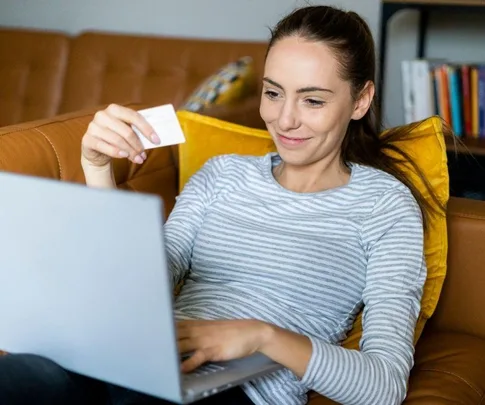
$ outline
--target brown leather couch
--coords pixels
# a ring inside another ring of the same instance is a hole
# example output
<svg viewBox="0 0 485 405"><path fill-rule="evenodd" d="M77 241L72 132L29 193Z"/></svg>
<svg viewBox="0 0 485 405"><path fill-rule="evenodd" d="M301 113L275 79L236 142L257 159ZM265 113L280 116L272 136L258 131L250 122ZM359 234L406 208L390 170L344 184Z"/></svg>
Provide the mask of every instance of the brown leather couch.
<svg viewBox="0 0 485 405"><path fill-rule="evenodd" d="M260 88L266 48L266 43L129 35L104 32L84 32L77 36L70 36L63 33L21 29L0 28L0 127L53 116L109 103L142 103L148 105L172 103L177 108L183 103L191 92L205 79L216 72L222 66L243 56L252 56L257 76L254 87L255 92Z"/></svg>
<svg viewBox="0 0 485 405"><path fill-rule="evenodd" d="M416 349L415 364L410 380L409 394L405 403L410 405L485 404L485 296L483 288L485 284L485 202L452 198L448 207L449 243L448 273L438 307L434 315L428 323ZM0 170L4 170L65 181L83 183L84 179L79 159L81 138L95 110L90 110L59 116L54 118L7 127L0 129ZM147 160L141 167L124 160L116 160L115 165L115 177L120 188L158 194L166 201L167 213L172 209L177 191L177 173L176 148L162 148L149 151ZM219 111L225 118L242 123L257 116L256 105L232 117L229 111ZM310 404L321 405L334 403L312 393Z"/></svg>

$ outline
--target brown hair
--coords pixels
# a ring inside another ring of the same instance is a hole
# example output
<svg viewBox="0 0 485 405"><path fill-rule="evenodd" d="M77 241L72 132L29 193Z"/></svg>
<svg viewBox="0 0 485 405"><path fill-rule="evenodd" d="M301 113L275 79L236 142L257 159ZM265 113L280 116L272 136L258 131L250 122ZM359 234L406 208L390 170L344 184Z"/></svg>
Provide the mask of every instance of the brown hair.
<svg viewBox="0 0 485 405"><path fill-rule="evenodd" d="M370 28L364 20L355 12L347 12L328 6L309 6L297 9L281 20L271 32L271 37L268 48L268 52L277 41L290 36L298 36L311 41L322 41L334 51L339 62L340 69L339 76L350 83L353 98L357 100L368 81L375 82L376 60L374 42ZM440 202L425 175L407 153L397 145L402 142L415 140L411 132L419 123L393 128L383 133L379 117L377 103L375 97L368 111L362 119L350 121L342 146L341 157L345 165L350 162L370 166L384 171L392 175L409 188L421 208L425 228L431 212L444 214L446 208ZM424 184L427 192L438 208L433 205L418 188L406 172L405 168L413 170ZM449 131L448 127L444 125L445 131Z"/></svg>

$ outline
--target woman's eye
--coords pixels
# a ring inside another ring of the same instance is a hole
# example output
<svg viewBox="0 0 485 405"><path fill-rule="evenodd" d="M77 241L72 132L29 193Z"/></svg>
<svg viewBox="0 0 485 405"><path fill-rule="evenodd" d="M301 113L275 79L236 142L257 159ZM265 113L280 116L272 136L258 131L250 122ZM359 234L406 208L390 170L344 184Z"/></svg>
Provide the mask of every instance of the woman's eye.
<svg viewBox="0 0 485 405"><path fill-rule="evenodd" d="M315 107L324 105L325 103L324 101L312 99L307 99L306 102L312 106L316 106Z"/></svg>
<svg viewBox="0 0 485 405"><path fill-rule="evenodd" d="M278 97L278 93L274 91L270 90L266 90L264 94L270 98L272 99Z"/></svg>

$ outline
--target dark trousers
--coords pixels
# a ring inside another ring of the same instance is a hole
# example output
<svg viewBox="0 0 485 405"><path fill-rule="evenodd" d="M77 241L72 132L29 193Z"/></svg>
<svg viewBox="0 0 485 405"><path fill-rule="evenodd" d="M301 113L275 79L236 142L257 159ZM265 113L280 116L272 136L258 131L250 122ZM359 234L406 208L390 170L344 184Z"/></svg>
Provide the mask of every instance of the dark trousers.
<svg viewBox="0 0 485 405"><path fill-rule="evenodd" d="M155 398L67 371L55 363L43 357L26 354L0 356L0 405L167 405L172 403ZM235 388L197 402L198 405L253 405L251 401L240 388Z"/></svg>

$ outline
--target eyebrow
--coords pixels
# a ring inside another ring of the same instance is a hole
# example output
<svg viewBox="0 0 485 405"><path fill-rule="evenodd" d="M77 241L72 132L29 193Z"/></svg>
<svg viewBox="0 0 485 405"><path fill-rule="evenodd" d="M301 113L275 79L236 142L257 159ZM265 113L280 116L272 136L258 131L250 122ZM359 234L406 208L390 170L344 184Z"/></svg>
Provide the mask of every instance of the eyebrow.
<svg viewBox="0 0 485 405"><path fill-rule="evenodd" d="M304 87L297 90L297 93L302 93L320 91L325 92L334 93L332 90L315 86L307 86L309 87ZM283 90L283 86L271 79L267 77L264 77L263 80L264 81L270 84Z"/></svg>

